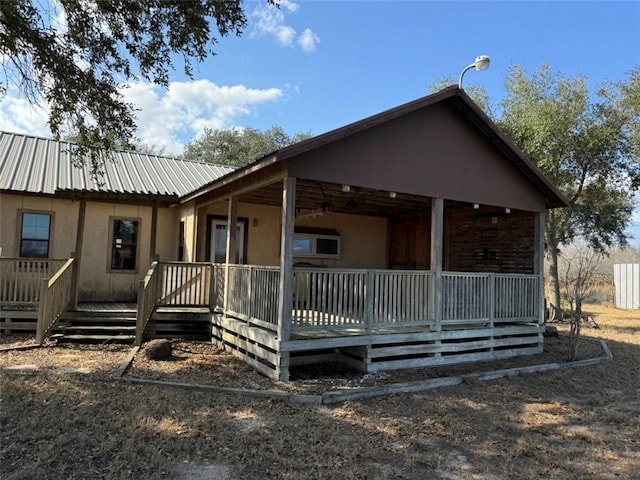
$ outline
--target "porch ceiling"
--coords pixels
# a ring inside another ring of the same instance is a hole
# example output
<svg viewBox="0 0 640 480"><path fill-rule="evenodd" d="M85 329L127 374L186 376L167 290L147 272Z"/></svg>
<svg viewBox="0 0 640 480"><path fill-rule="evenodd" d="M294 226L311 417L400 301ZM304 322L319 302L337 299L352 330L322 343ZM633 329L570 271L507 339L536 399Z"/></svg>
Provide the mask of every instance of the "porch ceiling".
<svg viewBox="0 0 640 480"><path fill-rule="evenodd" d="M391 198L390 192L360 187L350 187L350 191L344 192L341 185L313 180L297 179L296 190L296 208L304 211L321 211L324 207L330 212L383 217L402 216L422 214L430 214L431 204L431 198L408 194L396 193L395 198ZM249 203L277 206L282 206L282 183L278 182L257 190L241 195L239 201Z"/></svg>

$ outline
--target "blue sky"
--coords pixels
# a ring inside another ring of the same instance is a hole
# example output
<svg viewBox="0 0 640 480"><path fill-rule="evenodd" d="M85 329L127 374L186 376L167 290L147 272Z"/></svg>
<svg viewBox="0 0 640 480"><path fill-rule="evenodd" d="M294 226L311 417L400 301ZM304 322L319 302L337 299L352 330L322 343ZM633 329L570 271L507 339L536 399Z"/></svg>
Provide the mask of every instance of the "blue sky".
<svg viewBox="0 0 640 480"><path fill-rule="evenodd" d="M604 80L621 80L632 67L640 64L640 2L532 2L326 1L284 0L279 10L267 7L263 0L244 2L250 21L242 37L221 39L215 49L218 54L195 68L193 81L176 71L168 92L142 82L132 83L124 95L139 107L139 136L147 142L166 146L168 153L179 154L184 144L205 128L226 128L248 126L265 129L277 124L291 134L303 131L319 134L422 96L440 77L456 77L479 54L491 55L491 68L484 72L469 71L465 77L465 85L479 84L485 86L496 105L502 100L504 75L511 65L521 65L531 72L544 62L567 76L586 76L590 86L594 88ZM34 110L13 90L0 103L0 128L47 136L46 111ZM640 243L640 210L636 209L633 243Z"/></svg>

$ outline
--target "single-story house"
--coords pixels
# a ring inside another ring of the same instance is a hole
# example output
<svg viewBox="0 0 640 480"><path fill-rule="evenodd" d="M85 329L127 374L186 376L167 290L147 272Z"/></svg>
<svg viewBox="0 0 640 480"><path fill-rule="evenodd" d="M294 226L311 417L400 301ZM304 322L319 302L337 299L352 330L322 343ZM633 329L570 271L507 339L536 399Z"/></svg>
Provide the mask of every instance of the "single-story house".
<svg viewBox="0 0 640 480"><path fill-rule="evenodd" d="M291 366L335 359L365 371L457 363L542 352L543 341L543 246L545 209L566 206L564 197L461 89L451 86L436 93L279 150L237 170L208 164L125 152L113 152L100 185L92 180L85 169L72 166L72 144L7 133L0 134L0 282L0 302L8 312L14 302L37 300L39 339L50 333L64 313L88 302L136 302L136 341L140 343L162 309L173 309L175 319L195 308L205 309L212 338L268 376L287 381ZM28 292L16 279L30 271L40 282Z"/></svg>

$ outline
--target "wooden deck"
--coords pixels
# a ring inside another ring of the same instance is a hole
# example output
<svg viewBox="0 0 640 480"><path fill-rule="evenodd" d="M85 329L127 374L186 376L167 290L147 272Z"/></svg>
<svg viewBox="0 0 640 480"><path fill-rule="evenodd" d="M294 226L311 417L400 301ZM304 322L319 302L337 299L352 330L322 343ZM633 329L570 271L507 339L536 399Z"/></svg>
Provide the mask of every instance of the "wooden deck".
<svg viewBox="0 0 640 480"><path fill-rule="evenodd" d="M300 365L330 361L344 363L363 372L423 367L507 358L515 356L542 353L544 326L537 323L518 323L490 326L477 324L470 328L446 328L438 332L424 326L380 327L368 333L360 329L318 330L293 333L288 341L279 341L276 332L244 321L215 314L212 321L212 338L214 343L229 351L269 377L279 378L281 369Z"/></svg>
<svg viewBox="0 0 640 480"><path fill-rule="evenodd" d="M539 275L482 273L416 271L310 268L293 268L290 311L278 305L279 290L283 284L280 270L274 266L194 264L174 262L154 262L140 285L137 303L80 303L77 309L49 316L53 319L44 335L55 329L59 320L69 326L91 330L119 320L127 330L134 324L138 346L147 338L175 336L210 339L270 377L286 381L290 366L327 361L339 361L366 372L504 358L541 352L543 343L541 316L540 279ZM24 328L27 317L38 318L38 312L23 302L13 322ZM50 280L47 288L56 287ZM10 330L3 320L4 331Z"/></svg>

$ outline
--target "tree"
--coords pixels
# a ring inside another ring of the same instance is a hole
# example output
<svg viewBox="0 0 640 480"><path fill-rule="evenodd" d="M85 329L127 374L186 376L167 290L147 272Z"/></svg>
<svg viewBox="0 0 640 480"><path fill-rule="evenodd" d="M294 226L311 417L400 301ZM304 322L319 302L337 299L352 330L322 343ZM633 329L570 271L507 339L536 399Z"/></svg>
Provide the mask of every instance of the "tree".
<svg viewBox="0 0 640 480"><path fill-rule="evenodd" d="M46 102L50 106L49 125L54 136L58 139L67 127L76 133L79 144L77 152L79 158L89 155L94 173L101 167L100 149L110 150L118 139L127 141L133 137L135 126L133 107L124 101L119 89L124 82L139 78L167 87L169 79L169 71L174 69L174 56L183 57L185 74L191 77L192 61L200 62L214 53L212 47L217 41L213 29L221 38L231 33L240 35L247 22L240 0L100 0L43 2L34 0L0 1L0 55L4 58L0 78L0 95L14 84L32 103Z"/></svg>
<svg viewBox="0 0 640 480"><path fill-rule="evenodd" d="M128 151L145 154L159 156L167 156L167 147L157 142L146 142L136 136L128 140L124 140L115 138L112 141L112 145L111 149L118 150ZM64 134L63 141L77 144L79 141L78 135L75 133Z"/></svg>
<svg viewBox="0 0 640 480"><path fill-rule="evenodd" d="M562 288L564 299L569 303L571 323L569 342L569 361L575 361L577 357L581 325L583 303L591 297L598 286L607 282L607 275L605 259L607 255L584 244L575 244L568 247L559 257L559 277Z"/></svg>
<svg viewBox="0 0 640 480"><path fill-rule="evenodd" d="M249 127L240 129L220 130L205 129L203 133L188 143L183 154L185 159L204 161L219 164L239 167L252 162L274 151L310 137L310 133L298 133L292 136L287 135L281 127L274 126L268 130L262 131Z"/></svg>
<svg viewBox="0 0 640 480"><path fill-rule="evenodd" d="M548 65L544 65L530 76L520 67L513 67L508 74L505 83L506 96L502 104L502 115L498 122L503 129L556 186L565 194L569 204L567 208L551 210L547 213L545 239L549 264L549 276L552 293L552 300L557 316L561 316L558 262L561 247L580 237L599 253L614 244L626 245L625 228L631 220L633 193L640 185L640 67L632 70L625 81L617 83L607 83L594 93L588 90L585 78L568 79L552 71Z"/></svg>

